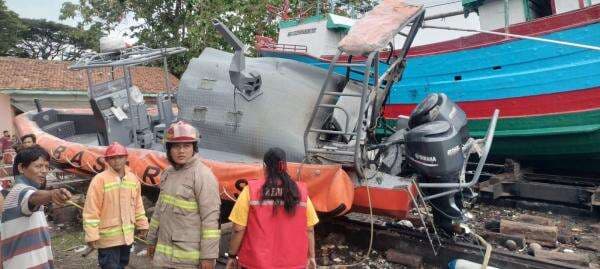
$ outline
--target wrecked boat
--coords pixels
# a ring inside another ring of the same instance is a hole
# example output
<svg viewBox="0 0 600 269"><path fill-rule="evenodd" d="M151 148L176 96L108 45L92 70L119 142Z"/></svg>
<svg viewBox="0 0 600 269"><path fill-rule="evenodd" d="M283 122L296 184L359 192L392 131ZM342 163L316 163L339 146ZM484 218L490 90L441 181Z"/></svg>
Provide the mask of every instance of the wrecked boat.
<svg viewBox="0 0 600 269"><path fill-rule="evenodd" d="M201 133L200 154L219 180L223 200L234 200L248 180L262 177L262 156L270 147L281 147L288 153L288 171L294 179L306 182L310 196L317 211L324 215L339 216L351 211L368 212L404 219L414 207L434 205L433 223L448 231L463 220L461 195L477 182L492 142L498 111L493 112L487 134L481 139L470 138L465 113L444 94L431 94L413 111L406 127L396 129L390 137L381 141L376 134L378 119L382 114L383 101L404 71L404 57L424 18L423 6L405 4L401 1L385 0L358 22L340 43L335 59L352 55L364 56L368 61L341 65L346 66L360 65L365 70L362 81L358 82L333 72L340 64L334 59L328 70L291 60L279 58L250 58L244 56L244 46L221 21L214 21L214 26L235 50L233 54L210 48L205 49L199 57L192 59L182 77L176 95L162 94L158 96L156 113L150 113L139 91L131 81L130 66L156 61L186 50L182 48L154 49L136 47L88 55L72 65L71 69L111 68L111 79L99 83L89 79L90 110L37 109L18 116L15 123L20 134L35 133L38 137L38 143L50 152L54 162L67 170L80 173L95 174L105 169L101 155L105 146L115 141L130 147L129 164L145 185L158 187L161 172L168 164L161 141L167 126L177 120L183 120L195 126ZM379 72L379 54L393 36L407 28L409 33L401 53L383 72ZM472 154L479 157L474 177L467 181L465 177L467 161ZM178 113L172 110L175 99ZM121 77L113 77L122 68Z"/></svg>

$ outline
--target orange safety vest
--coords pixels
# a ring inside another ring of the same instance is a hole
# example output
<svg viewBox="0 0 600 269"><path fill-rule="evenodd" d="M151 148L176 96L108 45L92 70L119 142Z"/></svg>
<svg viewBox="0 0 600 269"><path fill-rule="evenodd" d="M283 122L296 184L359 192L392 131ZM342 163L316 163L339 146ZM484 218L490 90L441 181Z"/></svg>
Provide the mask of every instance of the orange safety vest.
<svg viewBox="0 0 600 269"><path fill-rule="evenodd" d="M262 187L266 180L253 180L248 183L250 195L250 203L248 221L244 238L238 254L239 262L242 267L250 269L263 269L306 268L308 257L308 245L306 204L307 200L307 188L305 182L296 182L300 193L300 200L293 215L286 213L282 205L273 211L273 202L266 200L261 203Z"/></svg>

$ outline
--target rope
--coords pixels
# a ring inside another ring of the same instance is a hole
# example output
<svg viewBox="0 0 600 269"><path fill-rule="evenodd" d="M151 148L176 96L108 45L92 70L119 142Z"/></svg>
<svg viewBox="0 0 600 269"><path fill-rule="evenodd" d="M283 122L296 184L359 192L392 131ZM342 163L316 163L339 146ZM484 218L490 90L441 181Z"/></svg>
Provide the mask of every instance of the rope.
<svg viewBox="0 0 600 269"><path fill-rule="evenodd" d="M372 251L372 247L374 238L374 218L371 198L370 191L368 184L364 185L366 186L369 207L370 225L370 233L369 246L367 252L363 258L357 262L352 264L340 265L334 265L331 267L336 268L340 268L353 267L358 266L363 264L367 261L370 260L370 255Z"/></svg>
<svg viewBox="0 0 600 269"><path fill-rule="evenodd" d="M575 47L593 50L600 51L600 47L596 46L570 42L549 39L522 35L506 33L502 32L498 32L483 30L472 29L452 27L440 26L422 24L422 28L431 28L435 29L448 30L470 32L475 32L508 37L538 41L542 42L551 43L562 45Z"/></svg>
<svg viewBox="0 0 600 269"><path fill-rule="evenodd" d="M370 191L368 184L364 185L366 186L369 207L370 225L370 234L369 245L368 250L364 257L359 261L353 264L341 265L333 265L332 268L341 268L352 267L362 265L365 261L369 260L370 253L372 252L372 248L374 237L374 218L371 198ZM296 178L299 182L301 178L301 171L304 165L308 161L308 156L305 156L299 166L296 174ZM328 268L330 267L324 266L316 266L322 268Z"/></svg>
<svg viewBox="0 0 600 269"><path fill-rule="evenodd" d="M481 269L486 269L488 265L489 260L491 255L492 248L491 244L488 243L480 236L471 231L471 233L474 237L480 241L482 245L485 245L486 249L485 253L481 267Z"/></svg>

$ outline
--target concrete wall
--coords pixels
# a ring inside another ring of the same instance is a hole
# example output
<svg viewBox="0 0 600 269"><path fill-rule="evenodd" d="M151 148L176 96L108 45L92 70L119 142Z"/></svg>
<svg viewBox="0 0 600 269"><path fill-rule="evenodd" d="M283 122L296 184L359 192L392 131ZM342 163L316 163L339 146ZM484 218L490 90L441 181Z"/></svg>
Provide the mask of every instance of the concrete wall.
<svg viewBox="0 0 600 269"><path fill-rule="evenodd" d="M14 113L12 108L10 104L10 96L9 96L5 94L0 94L0 133L4 131L4 130L8 130L12 133L10 134L15 134L14 130L13 121Z"/></svg>
<svg viewBox="0 0 600 269"><path fill-rule="evenodd" d="M336 54L337 49L337 45L344 35L342 33L331 31L327 29L327 20L324 19L319 21L281 29L279 35L278 43L283 44L306 44L308 50L308 54L316 56ZM290 33L296 33L303 30L310 31L310 32L300 34L290 35Z"/></svg>
<svg viewBox="0 0 600 269"><path fill-rule="evenodd" d="M574 10L580 8L580 5L579 0L554 0L555 2L556 12L558 13L562 13Z"/></svg>
<svg viewBox="0 0 600 269"><path fill-rule="evenodd" d="M505 27L505 19L504 0L488 0L479 9L481 29L488 30L492 30L501 28ZM509 24L514 24L524 22L526 21L524 6L522 0L509 0Z"/></svg>

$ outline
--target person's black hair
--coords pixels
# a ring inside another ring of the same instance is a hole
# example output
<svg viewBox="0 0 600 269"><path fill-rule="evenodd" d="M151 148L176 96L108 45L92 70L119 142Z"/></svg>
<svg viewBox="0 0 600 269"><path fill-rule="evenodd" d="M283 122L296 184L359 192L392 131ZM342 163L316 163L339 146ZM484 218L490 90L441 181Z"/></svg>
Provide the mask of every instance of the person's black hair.
<svg viewBox="0 0 600 269"><path fill-rule="evenodd" d="M20 140L22 143L25 139L30 138L31 138L34 144L36 143L36 138L35 134L25 134L27 135L23 135L20 139Z"/></svg>
<svg viewBox="0 0 600 269"><path fill-rule="evenodd" d="M268 200L273 201L275 213L277 207L282 205L282 202L286 213L292 215L294 214L297 205L300 201L300 197L298 187L287 172L286 165L286 155L285 151L276 147L268 150L265 154L263 159L265 167L266 180L262 188L261 202Z"/></svg>
<svg viewBox="0 0 600 269"><path fill-rule="evenodd" d="M173 159L170 153L170 151L174 143L170 142L166 142L168 143L165 143L166 151L167 158L171 165L175 166L176 164L176 163ZM192 142L194 154L198 152L198 142Z"/></svg>
<svg viewBox="0 0 600 269"><path fill-rule="evenodd" d="M38 145L33 146L19 151L15 157L13 165L13 176L21 175L18 169L19 163L24 167L28 167L32 163L40 158L44 158L45 160L50 161L50 156L47 151Z"/></svg>
<svg viewBox="0 0 600 269"><path fill-rule="evenodd" d="M3 134L8 133L10 132L8 130L4 130L3 133Z"/></svg>

